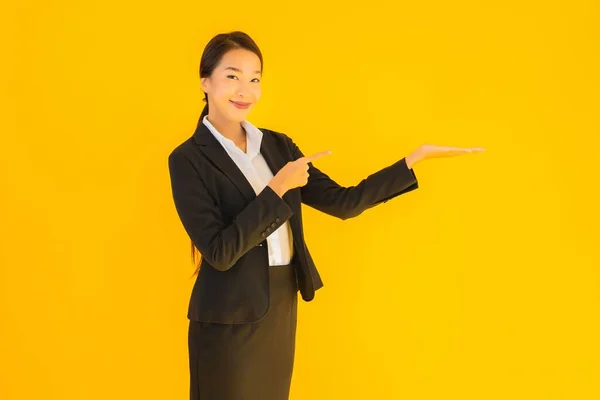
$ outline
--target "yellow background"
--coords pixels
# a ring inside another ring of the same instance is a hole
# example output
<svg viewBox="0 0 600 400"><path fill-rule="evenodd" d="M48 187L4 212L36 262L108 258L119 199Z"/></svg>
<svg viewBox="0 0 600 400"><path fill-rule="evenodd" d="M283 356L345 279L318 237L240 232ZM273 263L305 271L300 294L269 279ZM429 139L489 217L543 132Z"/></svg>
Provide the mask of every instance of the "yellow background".
<svg viewBox="0 0 600 400"><path fill-rule="evenodd" d="M0 167L0 399L188 399L187 306L193 281L188 238L174 210L167 168L168 152L192 134L203 105L198 74L201 51L213 34L240 29L252 35L264 53L263 97L249 119L257 125L288 133L306 154L328 149L334 152L315 164L341 184L350 185L403 157L423 143L486 147L486 153L426 161L415 166L420 188L344 222L305 207L306 239L325 284L312 303L300 302L297 353L291 399L600 399L598 169L600 38L598 1L510 1L346 2L195 2L13 2L4 6L0 23L3 42Z"/></svg>

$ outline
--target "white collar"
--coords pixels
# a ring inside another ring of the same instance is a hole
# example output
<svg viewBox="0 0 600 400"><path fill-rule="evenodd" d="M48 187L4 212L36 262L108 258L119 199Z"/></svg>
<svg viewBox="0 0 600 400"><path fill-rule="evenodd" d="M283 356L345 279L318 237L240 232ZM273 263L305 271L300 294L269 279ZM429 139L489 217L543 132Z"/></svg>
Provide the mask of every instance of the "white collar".
<svg viewBox="0 0 600 400"><path fill-rule="evenodd" d="M263 134L259 129L247 120L239 122L246 132L247 136L247 152L243 153L235 144L232 140L225 137L213 126L205 115L202 121L208 128L211 132L223 146L231 151L237 151L253 159L259 152Z"/></svg>

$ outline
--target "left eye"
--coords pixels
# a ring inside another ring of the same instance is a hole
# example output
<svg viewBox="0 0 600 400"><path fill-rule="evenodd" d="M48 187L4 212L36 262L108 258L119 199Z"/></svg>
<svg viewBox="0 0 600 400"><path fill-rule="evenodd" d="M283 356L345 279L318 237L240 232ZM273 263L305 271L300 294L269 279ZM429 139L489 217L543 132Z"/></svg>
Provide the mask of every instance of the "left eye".
<svg viewBox="0 0 600 400"><path fill-rule="evenodd" d="M233 75L229 75L226 77L231 78L239 79L236 77L238 76ZM256 83L260 82L261 81L257 78L255 78L252 80L257 82Z"/></svg>

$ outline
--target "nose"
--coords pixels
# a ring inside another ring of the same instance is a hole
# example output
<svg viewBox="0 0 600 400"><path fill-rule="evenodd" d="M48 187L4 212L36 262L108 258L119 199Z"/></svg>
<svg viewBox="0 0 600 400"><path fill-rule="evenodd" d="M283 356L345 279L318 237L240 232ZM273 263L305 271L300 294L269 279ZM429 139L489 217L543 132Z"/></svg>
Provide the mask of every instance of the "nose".
<svg viewBox="0 0 600 400"><path fill-rule="evenodd" d="M241 100L243 100L249 98L250 89L249 87L250 83L241 82L238 87L237 93L237 97Z"/></svg>

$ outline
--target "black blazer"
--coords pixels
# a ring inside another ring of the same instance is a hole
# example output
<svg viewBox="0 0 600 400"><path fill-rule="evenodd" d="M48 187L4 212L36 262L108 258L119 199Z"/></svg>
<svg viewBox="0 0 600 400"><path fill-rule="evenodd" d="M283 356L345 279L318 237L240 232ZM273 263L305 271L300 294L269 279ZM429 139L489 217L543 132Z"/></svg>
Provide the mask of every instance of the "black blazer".
<svg viewBox="0 0 600 400"><path fill-rule="evenodd" d="M368 176L355 186L344 187L339 185L327 175L309 162L309 176L307 185L287 191L281 198L268 185L257 195L241 171L200 118L196 129L192 136L175 148L168 157L172 194L177 212L185 230L202 255L201 267L192 290L187 317L194 321L225 323L241 323L256 322L266 315L269 308L269 264L266 238L288 220L292 231L298 286L304 301L311 301L323 284L304 239L301 203L343 220L357 216L367 209L418 188L418 182L412 169L408 169L405 158ZM284 134L260 127L263 134L260 150L274 176L287 162L305 156L291 138Z"/></svg>

